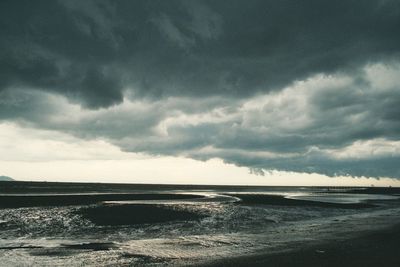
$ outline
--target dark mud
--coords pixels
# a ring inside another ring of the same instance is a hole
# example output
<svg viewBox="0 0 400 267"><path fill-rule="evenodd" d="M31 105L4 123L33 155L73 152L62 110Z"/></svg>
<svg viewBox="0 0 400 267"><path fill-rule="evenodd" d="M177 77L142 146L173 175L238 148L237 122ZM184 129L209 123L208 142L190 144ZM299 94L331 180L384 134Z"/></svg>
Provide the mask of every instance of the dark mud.
<svg viewBox="0 0 400 267"><path fill-rule="evenodd" d="M400 248L399 244L400 236L400 224L393 227L378 231L371 232L352 239L341 240L321 243L321 244L309 246L301 246L297 249L289 251L272 254L261 254L250 256L246 256L220 260L198 266L206 267L226 266L224 267L267 266L278 266L282 267L297 266L318 267L322 266L327 267L335 267L339 266L350 267L373 267L377 266L394 267L400 266Z"/></svg>
<svg viewBox="0 0 400 267"><path fill-rule="evenodd" d="M168 222L171 221L187 221L198 220L205 217L204 215L184 210L177 210L167 206L159 205L140 204L138 205L103 205L94 207L84 208L78 211L82 216L88 219L97 225L106 226L131 225Z"/></svg>

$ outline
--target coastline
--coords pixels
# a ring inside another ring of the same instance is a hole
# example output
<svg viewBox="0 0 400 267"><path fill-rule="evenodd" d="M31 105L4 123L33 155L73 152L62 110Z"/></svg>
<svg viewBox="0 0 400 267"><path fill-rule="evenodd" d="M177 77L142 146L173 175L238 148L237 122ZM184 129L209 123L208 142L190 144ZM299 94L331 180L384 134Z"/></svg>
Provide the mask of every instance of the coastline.
<svg viewBox="0 0 400 267"><path fill-rule="evenodd" d="M324 241L318 244L311 244L308 246L302 246L297 249L274 253L259 253L254 255L242 256L226 259L220 259L207 263L195 266L202 267L233 266L237 267L246 266L312 266L364 266L389 266L400 266L400 247L399 243L400 237L400 222L395 225L387 228L365 232L358 236L349 239Z"/></svg>
<svg viewBox="0 0 400 267"><path fill-rule="evenodd" d="M64 266L67 261L69 266L80 266L84 263L89 266L328 266L400 266L397 256L400 250L397 244L400 239L400 208L399 189L376 189L384 195L397 197L383 197L371 190L359 189L358 194L346 193L349 188L334 190L328 188L268 187L251 188L237 187L217 187L213 190L190 186L185 190L157 185L141 187L133 184L124 189L115 184L107 188L103 185L91 184L80 185L76 184L18 183L7 183L5 188L0 188L0 257L4 266ZM312 196L307 199L286 197L295 195ZM337 198L341 199L344 194L350 201L334 202ZM235 199L227 202L226 198Z"/></svg>

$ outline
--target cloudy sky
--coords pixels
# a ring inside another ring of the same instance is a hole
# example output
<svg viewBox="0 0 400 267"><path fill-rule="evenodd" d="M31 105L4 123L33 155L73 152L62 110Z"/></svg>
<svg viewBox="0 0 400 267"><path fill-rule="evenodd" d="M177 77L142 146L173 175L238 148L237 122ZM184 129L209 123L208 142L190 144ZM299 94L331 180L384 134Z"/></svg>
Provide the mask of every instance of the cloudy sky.
<svg viewBox="0 0 400 267"><path fill-rule="evenodd" d="M400 3L396 0L353 1L293 0L202 1L146 0L129 1L49 0L31 1L1 0L0 5L0 175L8 175L19 179L36 180L192 183L275 184L365 184L400 185Z"/></svg>

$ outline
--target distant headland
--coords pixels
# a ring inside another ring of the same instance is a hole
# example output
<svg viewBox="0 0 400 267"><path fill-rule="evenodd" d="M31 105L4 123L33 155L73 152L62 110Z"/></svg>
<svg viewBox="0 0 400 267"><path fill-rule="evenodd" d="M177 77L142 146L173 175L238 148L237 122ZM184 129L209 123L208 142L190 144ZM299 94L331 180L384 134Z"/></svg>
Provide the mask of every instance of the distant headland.
<svg viewBox="0 0 400 267"><path fill-rule="evenodd" d="M0 176L0 181L15 181L13 178L6 176Z"/></svg>

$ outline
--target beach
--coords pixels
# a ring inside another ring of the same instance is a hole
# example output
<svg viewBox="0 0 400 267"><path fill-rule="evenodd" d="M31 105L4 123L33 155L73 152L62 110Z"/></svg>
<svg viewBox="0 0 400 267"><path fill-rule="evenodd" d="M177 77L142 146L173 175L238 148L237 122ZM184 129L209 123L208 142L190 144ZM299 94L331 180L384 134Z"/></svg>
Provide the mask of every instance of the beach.
<svg viewBox="0 0 400 267"><path fill-rule="evenodd" d="M398 188L336 188L314 187L267 187L223 186L104 184L2 182L0 191L0 266L167 266L389 266L398 266L400 227L400 204Z"/></svg>
<svg viewBox="0 0 400 267"><path fill-rule="evenodd" d="M212 263L200 265L199 266L272 266L361 266L400 266L400 248L399 244L400 236L400 224L377 231L373 231L364 233L360 236L349 239L341 240L334 240L304 247L300 247L289 251L281 252L270 254L262 254L219 260Z"/></svg>

